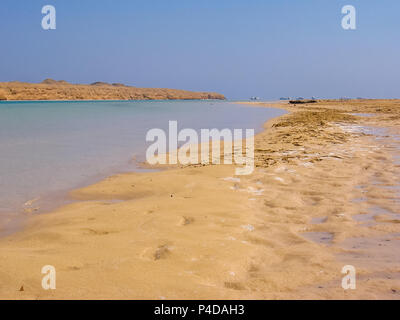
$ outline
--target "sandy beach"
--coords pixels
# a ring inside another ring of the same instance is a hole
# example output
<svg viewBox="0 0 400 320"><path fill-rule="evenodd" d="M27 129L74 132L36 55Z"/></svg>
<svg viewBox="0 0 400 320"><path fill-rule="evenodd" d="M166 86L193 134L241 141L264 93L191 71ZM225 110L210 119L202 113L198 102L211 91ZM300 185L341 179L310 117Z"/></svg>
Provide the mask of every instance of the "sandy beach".
<svg viewBox="0 0 400 320"><path fill-rule="evenodd" d="M400 183L400 100L332 100L309 104L289 105L287 101L274 103L252 102L249 107L276 107L286 109L289 113L264 124L265 130L255 137L255 172L247 176L235 176L235 165L184 166L156 172L119 174L92 185L70 193L76 201L51 213L32 215L21 230L0 240L0 299L353 299L400 299ZM57 270L57 290L43 290L41 268L52 264ZM357 271L357 289L345 291L341 285L344 265L353 265Z"/></svg>

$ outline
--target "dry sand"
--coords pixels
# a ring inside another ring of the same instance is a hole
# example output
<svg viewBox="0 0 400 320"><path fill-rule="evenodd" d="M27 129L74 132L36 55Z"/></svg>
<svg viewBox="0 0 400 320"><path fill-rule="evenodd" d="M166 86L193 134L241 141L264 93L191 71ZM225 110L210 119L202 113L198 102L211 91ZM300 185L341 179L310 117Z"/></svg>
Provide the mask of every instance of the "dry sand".
<svg viewBox="0 0 400 320"><path fill-rule="evenodd" d="M288 109L290 113L265 124L266 130L255 137L255 172L248 176L234 176L234 165L221 165L176 167L160 172L123 174L110 177L94 185L72 192L72 196L79 201L48 214L36 215L28 220L23 230L0 240L0 298L15 299L223 299L351 299L400 299L400 208L399 195L400 101L361 100L357 101L325 101L311 105L291 106L283 103L276 106ZM341 286L342 266L355 265L357 272L357 289L344 291ZM43 265L54 265L57 271L57 289L45 291L41 286ZM373 116L354 116L350 113L373 113ZM365 126L381 128L370 132ZM252 103L253 106L269 106L262 103Z"/></svg>

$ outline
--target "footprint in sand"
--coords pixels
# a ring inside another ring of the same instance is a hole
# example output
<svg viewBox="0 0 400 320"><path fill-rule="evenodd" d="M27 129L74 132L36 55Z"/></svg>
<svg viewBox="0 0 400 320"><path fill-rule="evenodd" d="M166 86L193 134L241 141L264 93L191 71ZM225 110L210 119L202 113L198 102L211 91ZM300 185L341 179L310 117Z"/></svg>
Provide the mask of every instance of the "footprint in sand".
<svg viewBox="0 0 400 320"><path fill-rule="evenodd" d="M190 217L182 216L182 218L180 222L181 227L182 226L186 226L193 223L195 220L194 218Z"/></svg>
<svg viewBox="0 0 400 320"><path fill-rule="evenodd" d="M155 261L156 260L164 259L170 254L170 250L167 245L160 245L156 250L153 255Z"/></svg>
<svg viewBox="0 0 400 320"><path fill-rule="evenodd" d="M67 270L72 271L77 271L81 269L81 267L75 266L69 266L68 265Z"/></svg>
<svg viewBox="0 0 400 320"><path fill-rule="evenodd" d="M149 247L144 249L141 254L140 257L145 260L151 260L155 261L167 258L171 253L171 247L167 244L161 244L163 245L159 245L154 251L154 247Z"/></svg>
<svg viewBox="0 0 400 320"><path fill-rule="evenodd" d="M245 290L245 289L244 285L239 282L225 282L224 284L225 288L236 290Z"/></svg>
<svg viewBox="0 0 400 320"><path fill-rule="evenodd" d="M101 230L97 230L89 228L83 229L85 232L85 234L98 235L107 235L111 233L113 233L113 231Z"/></svg>

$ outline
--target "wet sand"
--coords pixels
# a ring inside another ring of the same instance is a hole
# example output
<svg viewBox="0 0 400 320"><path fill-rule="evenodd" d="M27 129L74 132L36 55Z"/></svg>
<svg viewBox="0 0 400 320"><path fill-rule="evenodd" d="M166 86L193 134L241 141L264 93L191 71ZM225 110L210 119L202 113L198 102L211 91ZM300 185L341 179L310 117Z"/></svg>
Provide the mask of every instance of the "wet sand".
<svg viewBox="0 0 400 320"><path fill-rule="evenodd" d="M357 101L323 101L316 104L292 106L285 103L273 104L291 112L265 123L266 130L255 137L255 172L247 176L234 176L235 165L221 165L174 167L161 172L131 173L113 176L71 194L77 201L48 214L35 215L27 221L23 230L0 240L1 267L0 272L0 298L17 299L315 299L400 299L400 267L399 263L400 229L399 163L400 145L400 100L361 100ZM57 270L57 290L42 290L41 267L52 264ZM357 290L342 290L343 265L353 265L357 272ZM249 105L259 107L272 106L257 102Z"/></svg>

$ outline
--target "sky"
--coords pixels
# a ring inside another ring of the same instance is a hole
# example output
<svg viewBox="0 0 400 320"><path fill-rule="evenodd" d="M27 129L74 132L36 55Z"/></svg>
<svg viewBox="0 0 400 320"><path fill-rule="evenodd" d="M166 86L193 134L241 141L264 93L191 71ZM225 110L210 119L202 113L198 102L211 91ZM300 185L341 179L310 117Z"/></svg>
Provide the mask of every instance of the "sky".
<svg viewBox="0 0 400 320"><path fill-rule="evenodd" d="M140 87L157 87L220 92L230 99L246 99L254 95L264 99L273 99L290 96L331 98L348 97L381 98L400 98L400 0L228 0L95 0L0 0L0 81L14 81L39 82L46 78L68 81L74 83L91 83L96 81L117 82ZM356 10L356 30L343 30L342 25L342 9L343 5L353 5ZM44 30L40 24L44 16L41 12L44 5L53 5L56 10L56 30Z"/></svg>

